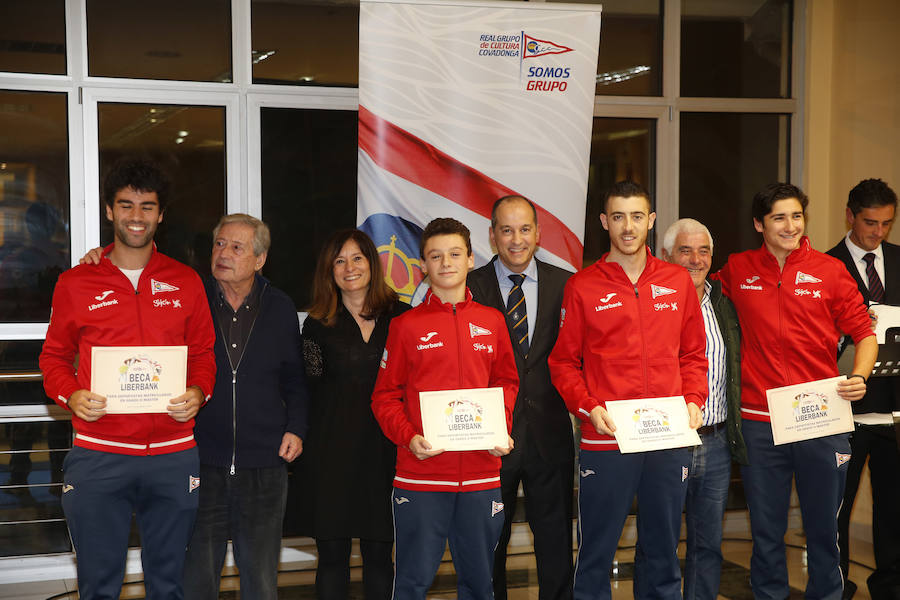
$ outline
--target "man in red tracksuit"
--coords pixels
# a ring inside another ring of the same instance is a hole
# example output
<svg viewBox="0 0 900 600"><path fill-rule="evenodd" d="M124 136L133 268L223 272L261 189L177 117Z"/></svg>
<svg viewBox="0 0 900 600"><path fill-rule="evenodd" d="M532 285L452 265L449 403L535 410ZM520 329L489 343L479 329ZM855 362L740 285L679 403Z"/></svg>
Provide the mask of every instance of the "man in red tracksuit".
<svg viewBox="0 0 900 600"><path fill-rule="evenodd" d="M510 429L519 380L504 317L497 310L475 303L466 286L466 276L474 264L468 228L453 219L435 219L424 229L420 252L432 287L421 305L392 320L371 407L386 436L399 446L393 497L396 546L394 600L424 599L437 570L448 538L458 581L458 599L493 599L492 575L493 555L504 521L500 484L500 456L509 453L513 440L507 436L508 445L490 450L446 452L424 439L419 394L425 391L495 387L503 387L507 435Z"/></svg>
<svg viewBox="0 0 900 600"><path fill-rule="evenodd" d="M812 249L804 231L808 198L797 186L779 182L768 186L753 199L753 222L765 241L760 248L732 255L717 276L737 310L742 332L742 425L750 464L741 468L750 515L752 536L751 583L755 599L781 600L789 595L784 538L786 530L792 479L796 482L807 546L809 575L806 598L838 600L843 592L837 541L837 515L841 504L850 450L847 433L774 446L765 390L837 376L836 351L841 332L851 335L857 347L852 373L837 385L837 394L850 401L864 397L867 379L877 355L877 346L863 300L853 279L841 261Z"/></svg>
<svg viewBox="0 0 900 600"><path fill-rule="evenodd" d="M194 416L213 388L215 378L214 335L208 304L200 278L192 269L157 252L152 241L168 200L169 182L153 164L126 159L116 164L104 182L104 195L107 217L112 222L116 241L104 250L100 265L79 265L61 275L54 291L51 319L40 359L46 394L71 412L75 433L74 446L65 459L62 503L76 552L80 598L118 598L123 579L132 513L136 514L141 536L146 598L181 598L184 555L198 505L199 461L193 434ZM167 414L106 414L106 399L91 391L91 349L96 346L174 346L188 346L186 392L170 401Z"/></svg>
<svg viewBox="0 0 900 600"><path fill-rule="evenodd" d="M575 570L574 599L610 599L609 573L621 532L635 494L638 498L637 535L644 553L635 570L635 598L681 598L681 575L676 554L691 454L688 448L621 454L612 434L617 427L605 409L606 401L675 396L685 396L692 428L700 427L707 388L706 338L699 302L692 280L684 268L653 258L645 243L655 218L647 191L633 182L619 182L608 192L600 222L609 231L612 249L592 266L571 277L566 285L558 339L549 360L552 379L571 412L582 421L579 499L579 546Z"/></svg>

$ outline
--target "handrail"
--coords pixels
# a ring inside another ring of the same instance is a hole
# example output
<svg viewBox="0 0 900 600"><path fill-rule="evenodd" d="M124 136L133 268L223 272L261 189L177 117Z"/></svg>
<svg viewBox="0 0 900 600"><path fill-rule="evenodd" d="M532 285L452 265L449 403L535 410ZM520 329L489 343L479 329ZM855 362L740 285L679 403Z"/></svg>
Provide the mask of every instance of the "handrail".
<svg viewBox="0 0 900 600"><path fill-rule="evenodd" d="M10 371L0 372L0 382L24 382L43 381L42 372L38 370L36 371Z"/></svg>

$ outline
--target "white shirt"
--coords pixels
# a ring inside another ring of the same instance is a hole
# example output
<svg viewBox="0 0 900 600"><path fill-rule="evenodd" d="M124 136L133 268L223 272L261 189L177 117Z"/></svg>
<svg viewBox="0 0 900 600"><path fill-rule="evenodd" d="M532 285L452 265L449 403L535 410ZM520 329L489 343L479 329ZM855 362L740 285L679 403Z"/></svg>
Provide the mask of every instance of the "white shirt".
<svg viewBox="0 0 900 600"><path fill-rule="evenodd" d="M139 279L144 268L138 269L129 269L119 268L122 273L130 280L135 290L137 290Z"/></svg>
<svg viewBox="0 0 900 600"><path fill-rule="evenodd" d="M706 356L709 364L708 371L708 383L709 393L703 413L703 426L718 424L725 421L727 417L726 382L726 352L725 345L709 294L712 287L709 282L705 282L705 291L701 304L701 312L703 317L706 334Z"/></svg>

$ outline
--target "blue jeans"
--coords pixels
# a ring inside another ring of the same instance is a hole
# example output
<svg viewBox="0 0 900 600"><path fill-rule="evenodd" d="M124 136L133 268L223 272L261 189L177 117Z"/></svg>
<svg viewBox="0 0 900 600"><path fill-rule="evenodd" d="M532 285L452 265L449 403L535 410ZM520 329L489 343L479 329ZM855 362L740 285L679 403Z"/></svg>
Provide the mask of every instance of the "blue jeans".
<svg viewBox="0 0 900 600"><path fill-rule="evenodd" d="M683 593L685 600L715 600L718 594L723 556L721 551L722 533L722 524L728 493L731 468L731 458L727 438L727 430L723 427L719 431L701 436L702 445L693 448L685 510L687 531L687 543Z"/></svg>
<svg viewBox="0 0 900 600"><path fill-rule="evenodd" d="M850 450L848 434L841 434L774 446L770 423L743 419L743 432L748 451L749 465L742 467L743 482L750 515L753 544L751 560L751 587L756 600L782 600L789 596L789 589L784 538L786 532L792 480L795 480L806 538L809 577L804 597L819 600L839 600L843 594L837 542L837 516L842 500Z"/></svg>
<svg viewBox="0 0 900 600"><path fill-rule="evenodd" d="M287 472L285 466L251 469L237 469L235 475L229 475L229 468L201 465L200 504L193 533L187 549L184 571L184 587L186 600L214 600L218 598L220 576L226 553L228 539L232 540L234 556L239 572L242 597L264 600L277 599L277 575L281 546L282 527L287 495Z"/></svg>

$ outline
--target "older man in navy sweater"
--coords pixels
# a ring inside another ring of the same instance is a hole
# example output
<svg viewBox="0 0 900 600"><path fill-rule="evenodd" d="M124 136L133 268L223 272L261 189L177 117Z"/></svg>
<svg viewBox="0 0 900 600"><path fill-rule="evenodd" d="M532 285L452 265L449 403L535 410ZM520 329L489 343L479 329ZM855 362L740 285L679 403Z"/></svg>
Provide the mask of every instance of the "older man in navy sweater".
<svg viewBox="0 0 900 600"><path fill-rule="evenodd" d="M302 439L306 433L308 395L305 380L299 324L293 300L258 274L265 262L270 242L269 228L259 220L243 213L223 216L213 233L212 278L205 285L216 330L215 348L217 376L212 399L201 409L196 419L195 435L200 452L201 470L200 507L187 554L184 577L186 599L218 599L219 581L229 537L232 541L243 597L266 600L277 598L277 571L280 553L282 525L287 495L287 464L302 453Z"/></svg>

